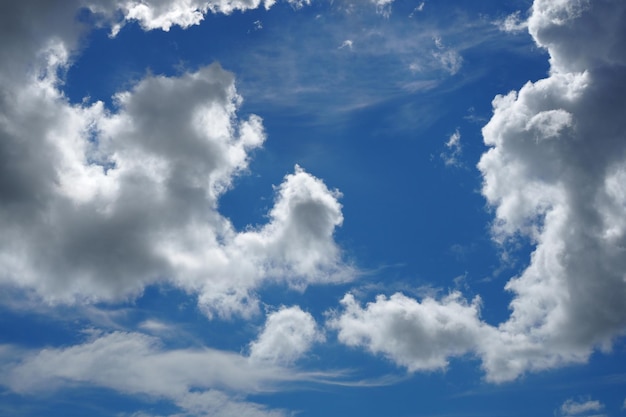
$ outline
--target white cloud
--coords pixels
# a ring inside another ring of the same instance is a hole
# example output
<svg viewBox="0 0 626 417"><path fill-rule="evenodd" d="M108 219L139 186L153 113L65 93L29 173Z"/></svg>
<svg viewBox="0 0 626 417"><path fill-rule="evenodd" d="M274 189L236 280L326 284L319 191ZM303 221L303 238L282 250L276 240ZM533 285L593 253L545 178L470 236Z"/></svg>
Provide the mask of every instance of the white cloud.
<svg viewBox="0 0 626 417"><path fill-rule="evenodd" d="M83 330L86 340L73 346L26 350L18 346L0 345L0 386L27 398L51 394L78 386L108 388L121 394L139 396L147 401L169 402L181 409L169 417L191 417L208 415L222 417L244 416L249 417L279 417L293 414L283 410L275 409L249 401L247 397L270 394L299 383L314 383L348 385L388 384L390 381L344 381L347 373L339 371L321 371L305 372L287 365L286 357L303 354L310 344L323 339L310 315L295 307L282 309L270 315L265 328L256 343L260 356L249 356L202 346L175 348L167 347L160 338L136 332L119 331L109 332L93 329ZM141 327L161 331L162 323L146 322ZM286 355L267 356L269 347L277 348ZM150 413L138 410L131 415L149 417ZM278 340L282 333L289 340ZM306 326L302 330L294 326Z"/></svg>
<svg viewBox="0 0 626 417"><path fill-rule="evenodd" d="M0 383L15 392L24 395L33 395L43 391L50 392L79 383L108 388L124 394L142 394L154 399L164 398L173 402L183 410L185 415L214 415L228 417L235 415L262 417L277 417L285 414L226 394L227 391L244 394L264 392L274 389L279 382L299 380L298 373L264 363L252 362L240 355L205 348L169 350L162 347L159 339L138 333L114 332L107 334L94 334L93 338L81 344L65 348L50 348L35 352L22 352L20 360L14 348L10 353L13 360L3 365L3 373Z"/></svg>
<svg viewBox="0 0 626 417"><path fill-rule="evenodd" d="M298 306L290 307L284 307L268 315L265 325L257 340L250 344L250 358L253 360L268 361L272 363L287 364L293 363L308 351L315 342L323 342L324 338L311 314L303 311Z"/></svg>
<svg viewBox="0 0 626 417"><path fill-rule="evenodd" d="M272 383L288 378L286 371L267 365L257 366L242 356L206 348L169 350L163 348L159 339L139 333L117 332L102 335L96 332L93 338L81 344L65 348L50 348L26 355L3 377L2 382L16 393L28 393L50 390L64 386L71 381L86 382L128 393L140 393L171 398L183 397L191 387L206 389L219 388L247 392L266 391Z"/></svg>
<svg viewBox="0 0 626 417"><path fill-rule="evenodd" d="M548 49L552 65L549 77L523 86L520 91L495 98L493 116L483 130L484 141L490 148L482 157L478 166L483 176L483 194L495 209L494 238L503 244L523 236L536 246L528 267L507 283L505 289L512 293L511 317L496 327L481 322L471 305L461 301L441 301L379 298L362 310L350 296L344 299L345 311L331 322L339 331L339 339L349 345L361 345L373 352L379 352L411 370L445 366L446 357L471 352L480 357L488 380L496 382L511 380L528 371L537 371L586 361L596 347L609 351L613 339L624 334L626 322L626 225L623 212L626 205L626 128L623 113L626 103L626 49L617 46L626 43L623 21L626 17L626 3L619 1L536 0L529 21L529 30L539 45ZM446 337L446 323L456 323L456 312L466 310L468 322L459 334L465 336L456 344L458 351L435 350ZM405 325L407 332L387 330ZM421 323L434 324L426 333ZM385 322L385 328L368 325ZM437 314L447 320L432 320Z"/></svg>
<svg viewBox="0 0 626 417"><path fill-rule="evenodd" d="M459 129L456 129L454 133L450 136L448 140L445 144L447 150L441 153L440 155L444 162L446 166L458 166L461 164L459 160L462 152L461 135Z"/></svg>
<svg viewBox="0 0 626 417"><path fill-rule="evenodd" d="M203 21L206 14L210 12L217 13L230 14L235 11L243 11L264 6L267 10L275 4L275 0L144 0L116 0L112 1L98 0L83 0L83 4L96 14L101 16L106 20L112 22L112 35L116 35L127 22L137 21L144 30L160 29L168 32L172 26L179 26L185 28L199 24ZM304 4L308 4L308 0L287 0L291 4L300 8ZM122 19L117 18L121 13Z"/></svg>
<svg viewBox="0 0 626 417"><path fill-rule="evenodd" d="M529 30L538 44L550 51L551 70L565 73L574 72L592 71L626 64L626 53L623 48L624 36L623 26L624 12L623 2L606 0L599 1L579 0L558 1L546 0L536 0L533 5L533 12L529 20Z"/></svg>
<svg viewBox="0 0 626 417"><path fill-rule="evenodd" d="M423 11L426 3L423 1L416 7L413 10L409 15L409 18L413 18L415 15L415 14Z"/></svg>
<svg viewBox="0 0 626 417"><path fill-rule="evenodd" d="M282 282L301 290L311 283L330 283L353 278L350 268L342 264L340 251L333 239L333 232L343 221L338 191L329 190L321 181L298 167L277 189L275 206L269 211L270 223L240 233L218 211L218 201L235 176L247 170L250 150L260 147L265 139L261 118L254 115L241 120L236 113L242 99L236 92L233 75L215 64L176 77L148 76L128 91L116 94L117 109L112 113L99 102L89 105L71 105L59 90L59 70L66 68L79 32L64 28L73 25L74 11L63 8L49 38L33 39L30 44L13 46L9 39L20 39L30 30L27 21L7 40L9 48L30 50L36 62L3 60L0 85L5 93L0 104L3 117L0 126L0 226L4 231L0 246L0 284L32 290L48 303L75 303L122 300L138 296L147 285L164 281L198 295L200 306L210 316L251 315L259 309L254 290L268 280ZM56 30L68 32L64 37L54 35ZM18 8L14 14L27 13Z"/></svg>
<svg viewBox="0 0 626 417"><path fill-rule="evenodd" d="M454 49L445 46L441 38L435 35L434 40L436 50L432 52L433 57L440 63L441 67L447 71L451 75L456 74L460 69L462 67L463 59L459 52Z"/></svg>
<svg viewBox="0 0 626 417"><path fill-rule="evenodd" d="M479 166L484 178L483 194L496 209L495 233L502 240L520 233L529 237L536 245L530 264L520 276L511 280L506 287L514 296L511 319L499 327L504 333L522 339L529 349L524 352L508 348L501 352L492 352L501 362L512 355L524 364L518 370L549 367L586 360L594 346L609 347L612 338L623 332L626 321L626 309L623 302L626 295L624 242L626 238L626 227L616 214L616 207L624 207L626 158L626 128L619 110L625 106L626 89L625 52L613 44L626 41L622 21L608 15L626 16L626 5L619 1L586 2L580 1L540 1L535 2L529 22L530 30L539 45L547 48L551 57L551 75L546 79L527 84L518 92L494 99L494 115L483 131L486 144L492 147L481 159ZM597 33L595 27L601 20L603 29ZM593 30L593 38L585 35Z"/></svg>
<svg viewBox="0 0 626 417"><path fill-rule="evenodd" d="M344 311L340 314L336 314L327 323L329 327L337 330L339 340L348 346L363 347L375 354L381 354L412 372L445 369L448 364L448 357L461 356L475 350L480 340L490 335L489 329L480 322L480 298L475 298L470 305L462 299L459 293L455 292L440 300L428 297L419 302L402 294L397 293L388 298L381 295L377 297L375 302L369 303L363 309L351 294L347 294L341 301Z"/></svg>
<svg viewBox="0 0 626 417"><path fill-rule="evenodd" d="M340 262L340 250L332 238L336 227L342 225L343 217L338 199L342 195L336 190L329 190L322 181L305 172L302 168L296 165L294 173L286 176L283 182L277 189L276 201L269 215L270 220L268 224L258 229L239 233L234 240L234 245L245 253L252 259L258 259L265 273L296 288L304 288L308 282L324 283L344 281L351 278L352 271Z"/></svg>
<svg viewBox="0 0 626 417"><path fill-rule="evenodd" d="M597 413L604 409L604 405L596 400L587 400L577 401L573 399L568 399L561 405L560 410L561 415L566 416L578 416L585 417L583 416L594 417L602 417ZM591 412L594 415L590 415Z"/></svg>
<svg viewBox="0 0 626 417"><path fill-rule="evenodd" d="M178 401L178 405L188 412L183 416L196 417L194 416L237 417L280 417L292 415L290 413L280 410L269 409L265 406L249 402L234 399L219 391L213 390L202 392L192 392L188 393Z"/></svg>
<svg viewBox="0 0 626 417"><path fill-rule="evenodd" d="M353 41L351 40L345 40L339 47L338 49L348 48L348 49L352 50L353 46Z"/></svg>
<svg viewBox="0 0 626 417"><path fill-rule="evenodd" d="M495 22L499 29L504 32L513 33L519 32L527 30L528 26L528 22L522 19L520 10L509 15L502 20Z"/></svg>
<svg viewBox="0 0 626 417"><path fill-rule="evenodd" d="M31 70L35 67L43 73L48 69L47 61L58 59L69 51L74 49L80 33L80 28L73 20L74 14L80 6L79 0L30 0L28 1L10 1L2 2L0 17L0 83L8 86L13 82L23 78L26 71ZM12 90L7 89L7 94Z"/></svg>

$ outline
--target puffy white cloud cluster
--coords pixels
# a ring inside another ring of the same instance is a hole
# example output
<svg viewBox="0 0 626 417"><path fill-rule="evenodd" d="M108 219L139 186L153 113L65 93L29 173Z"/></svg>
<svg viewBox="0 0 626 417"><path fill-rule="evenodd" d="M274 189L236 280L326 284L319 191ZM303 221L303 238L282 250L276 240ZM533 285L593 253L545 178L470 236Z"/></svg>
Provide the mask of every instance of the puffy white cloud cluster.
<svg viewBox="0 0 626 417"><path fill-rule="evenodd" d="M339 338L349 345L363 345L373 352L381 352L411 370L445 366L445 357L470 352L481 357L488 379L494 381L512 380L528 370L539 370L587 360L594 348L610 349L612 339L624 333L626 322L626 121L623 116L626 100L626 4L619 0L586 1L582 0L535 0L528 23L530 32L538 44L549 51L551 66L550 76L536 82L529 82L519 91L494 98L494 116L483 129L484 141L490 148L482 157L478 166L483 176L483 194L495 210L494 237L502 243L523 236L536 245L527 268L504 287L513 294L510 318L498 326L489 326L490 338L484 338L485 325L478 320L476 310L458 301L425 299L422 303L397 295L388 299L380 298L363 309L350 297L344 298L345 310L332 324L339 329ZM458 323L460 340L453 339L445 330L450 323ZM439 346L431 358L428 345ZM470 309L469 314L456 314L463 309ZM368 323L386 323L385 328Z"/></svg>
<svg viewBox="0 0 626 417"><path fill-rule="evenodd" d="M566 417L572 417L576 416L581 417L606 417L606 415L602 413L604 406L599 400L583 399L576 400L572 399L567 399L561 406L559 410L560 415Z"/></svg>
<svg viewBox="0 0 626 417"><path fill-rule="evenodd" d="M233 177L246 170L250 151L261 146L265 139L261 118L254 115L241 120L236 113L242 98L236 92L233 76L216 64L176 77L148 76L129 90L115 95L116 111L107 110L100 101L91 105L71 105L60 90L58 75L68 66L72 48L81 32L73 19L77 3L63 3L49 25L49 33L42 35L30 25L38 25L37 14L30 20L31 8L10 4L15 22L4 29L0 83L3 92L0 101L0 226L4 230L0 245L0 283L31 290L49 303L64 303L121 300L138 295L150 283L167 282L197 295L201 308L209 315L253 314L258 310L254 290L269 280L301 289L314 282L333 282L352 278L350 268L342 264L340 251L333 239L334 229L343 222L338 192L327 189L323 182L297 167L276 190L276 200L267 224L238 232L218 210L218 198L231 186ZM22 56L19 51L31 52L31 56Z"/></svg>
<svg viewBox="0 0 626 417"><path fill-rule="evenodd" d="M295 306L289 308L283 307L279 310L268 315L265 325L257 340L250 344L250 358L255 361L266 361L271 363L286 364L292 363L308 351L314 343L324 341L324 335L320 331L314 319L310 313L302 311L300 307Z"/></svg>
<svg viewBox="0 0 626 417"><path fill-rule="evenodd" d="M526 363L514 375L526 368L554 366L569 362L585 360L595 346L609 347L613 337L623 332L626 325L626 198L626 124L621 114L626 105L626 33L623 23L626 18L626 4L620 1L535 1L528 28L538 44L550 51L551 71L549 78L533 83L528 83L518 92L494 99L494 115L483 131L485 141L491 148L481 159L479 166L484 178L483 194L496 209L495 233L504 240L517 234L528 236L536 245L530 264L520 276L509 281L506 288L514 294L511 318L499 328L505 334L522 337L529 350L519 358ZM516 354L508 348L501 352L503 356Z"/></svg>
<svg viewBox="0 0 626 417"><path fill-rule="evenodd" d="M464 301L459 293L453 293L439 301L432 298L426 298L421 302L397 293L388 298L381 295L363 309L351 294L347 294L341 301L344 311L332 318L327 324L338 331L338 340L349 346L363 347L375 354L381 354L412 372L441 369L447 366L449 357L461 356L476 348L479 340L487 336L489 329L481 323L479 317L480 299L476 298L471 304Z"/></svg>

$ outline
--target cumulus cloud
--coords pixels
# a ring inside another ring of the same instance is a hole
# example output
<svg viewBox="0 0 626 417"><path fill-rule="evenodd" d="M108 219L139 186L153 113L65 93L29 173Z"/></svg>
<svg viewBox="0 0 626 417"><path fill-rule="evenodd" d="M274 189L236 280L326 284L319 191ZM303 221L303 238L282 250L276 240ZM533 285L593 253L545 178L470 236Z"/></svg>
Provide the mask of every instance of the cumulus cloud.
<svg viewBox="0 0 626 417"><path fill-rule="evenodd" d="M507 283L505 289L513 295L510 318L497 326L489 326L491 337L480 339L477 317L466 327L467 340L460 342L461 351L469 350L481 357L488 380L499 382L514 379L525 372L541 370L586 361L595 348L610 349L613 338L623 335L626 323L626 222L623 217L626 204L626 125L622 112L626 105L626 37L626 4L618 0L587 1L577 0L561 1L535 0L529 20L529 30L539 46L546 48L550 55L551 69L548 78L525 84L519 91L496 97L493 102L494 114L483 130L484 141L490 148L482 157L478 166L483 177L483 194L495 211L493 237L502 244L523 237L535 245L528 268ZM373 322L389 316L388 326L400 325L410 310L414 316L413 322L425 321L438 311L458 311L458 303L396 300L382 298L362 309L349 297L344 302L345 311L333 323L341 340L350 345L363 345L373 352L381 352L409 369L420 369L404 351L425 349L417 338L411 342L402 332L390 332L376 327L361 328L368 313ZM439 332L433 331L422 339L437 345ZM386 314L381 311L382 306L399 308L402 313ZM445 364L444 357L459 354L453 351L441 355L435 363ZM412 331L421 336L424 330L418 328Z"/></svg>
<svg viewBox="0 0 626 417"><path fill-rule="evenodd" d="M292 363L308 351L314 343L323 341L324 337L311 314L303 311L298 306L290 307L284 307L268 315L265 325L257 340L250 344L250 358L254 361L258 360L281 364L288 364Z"/></svg>
<svg viewBox="0 0 626 417"><path fill-rule="evenodd" d="M28 1L4 1L0 7L0 79L4 92L0 104L4 106L10 95L10 85L23 77L26 70L36 66L39 71L44 72L54 61L66 63L70 50L74 49L82 28L73 19L74 15L80 6L80 0L30 0Z"/></svg>
<svg viewBox="0 0 626 417"><path fill-rule="evenodd" d="M619 111L626 105L626 55L622 47L626 42L626 33L622 23L626 15L626 5L619 1L571 1L535 1L528 28L538 44L550 51L551 73L548 78L526 85L518 92L495 98L493 118L483 129L484 140L491 148L481 159L479 166L484 178L483 194L496 209L495 234L505 240L518 234L527 236L537 245L528 268L505 287L514 294L511 318L500 327L503 332L521 337L535 352L525 357L526 367L545 367L586 360L594 346L608 348L613 337L624 331L626 312L623 301L626 297L626 225L624 221L626 165L626 125ZM506 348L500 360L515 353Z"/></svg>
<svg viewBox="0 0 626 417"><path fill-rule="evenodd" d="M286 176L283 182L277 189L277 197L273 208L269 213L270 222L260 228L238 233L234 241L235 246L254 259L258 259L266 273L286 282L291 286L303 288L309 282L326 283L343 281L350 278L351 270L340 262L340 250L332 238L335 228L343 223L343 217L338 199L341 195L340 191L330 189L320 180L309 174L296 164L294 173Z"/></svg>
<svg viewBox="0 0 626 417"><path fill-rule="evenodd" d="M100 101L91 105L71 105L59 89L61 72L70 65L71 49L80 35L80 27L73 27L75 9L62 8L47 37L28 37L29 23L18 18L28 11L14 5L17 23L4 29L7 59L25 48L33 62L3 60L0 84L4 92L0 100L0 226L4 230L0 245L0 284L31 290L48 303L67 303L122 300L138 296L149 283L166 282L198 295L200 306L209 316L252 315L259 309L254 290L270 279L301 290L309 284L336 282L352 278L350 268L342 264L341 254L333 238L334 229L342 223L340 192L328 189L323 182L298 167L276 189L276 202L269 214L269 223L238 232L218 210L218 199L232 184L233 178L247 169L250 151L261 146L266 138L260 117L238 118L237 110L242 100L236 91L234 76L215 64L176 77L148 76L129 90L115 95L116 110L107 110Z"/></svg>
<svg viewBox="0 0 626 417"><path fill-rule="evenodd" d="M465 302L457 291L440 300L426 298L420 302L398 293L388 298L381 295L377 297L375 302L369 303L363 309L351 294L347 294L341 301L344 311L328 320L328 327L338 330L338 340L349 346L363 347L375 354L381 354L396 363L407 368L411 372L444 369L448 366L448 357L461 356L475 349L479 340L487 336L489 329L480 322L480 298L476 298L470 303Z"/></svg>

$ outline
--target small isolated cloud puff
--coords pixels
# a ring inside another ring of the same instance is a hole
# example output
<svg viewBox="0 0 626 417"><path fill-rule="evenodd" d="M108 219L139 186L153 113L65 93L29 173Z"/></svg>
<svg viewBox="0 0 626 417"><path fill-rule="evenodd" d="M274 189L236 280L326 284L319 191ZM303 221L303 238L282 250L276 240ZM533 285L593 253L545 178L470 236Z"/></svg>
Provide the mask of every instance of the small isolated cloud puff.
<svg viewBox="0 0 626 417"><path fill-rule="evenodd" d="M340 49L347 48L351 50L352 50L353 46L353 41L351 40L346 40L337 48Z"/></svg>
<svg viewBox="0 0 626 417"><path fill-rule="evenodd" d="M457 128L454 133L450 136L448 140L445 144L447 150L441 153L440 156L444 162L446 166L460 166L461 162L460 163L459 159L462 153L461 136L459 129Z"/></svg>
<svg viewBox="0 0 626 417"><path fill-rule="evenodd" d="M268 315L265 325L257 340L250 344L250 359L254 361L264 361L285 365L293 363L308 351L314 343L325 341L324 337L311 314L303 311L297 306L291 307L282 307L277 311Z"/></svg>
<svg viewBox="0 0 626 417"><path fill-rule="evenodd" d="M560 410L560 415L567 417L579 416L580 417L603 417L604 415L596 414L604 409L604 405L598 401L589 399L585 400L581 400L577 401L573 399L568 399L561 405Z"/></svg>

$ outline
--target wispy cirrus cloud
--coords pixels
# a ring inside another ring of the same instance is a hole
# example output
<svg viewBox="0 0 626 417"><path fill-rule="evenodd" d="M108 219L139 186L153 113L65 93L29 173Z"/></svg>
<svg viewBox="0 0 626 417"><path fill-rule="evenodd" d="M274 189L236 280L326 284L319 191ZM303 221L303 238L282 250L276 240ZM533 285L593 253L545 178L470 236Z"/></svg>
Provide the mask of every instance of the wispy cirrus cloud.
<svg viewBox="0 0 626 417"><path fill-rule="evenodd" d="M44 392L55 392L78 384L106 388L128 395L143 395L154 401L165 399L180 408L180 415L209 415L225 416L242 415L258 417L275 417L289 414L281 410L274 410L246 400L246 395L272 392L284 383L312 379L309 375L296 376L299 372L271 364L252 361L243 355L206 348L167 349L158 338L135 332L122 332L100 333L96 331L83 343L68 347L31 351L5 347L0 352L0 358L10 360L2 364L3 375L0 379L0 384L21 395L35 396Z"/></svg>

